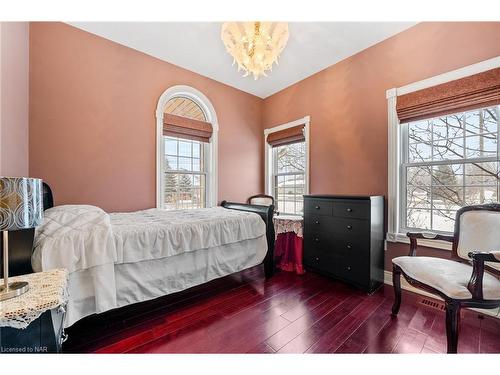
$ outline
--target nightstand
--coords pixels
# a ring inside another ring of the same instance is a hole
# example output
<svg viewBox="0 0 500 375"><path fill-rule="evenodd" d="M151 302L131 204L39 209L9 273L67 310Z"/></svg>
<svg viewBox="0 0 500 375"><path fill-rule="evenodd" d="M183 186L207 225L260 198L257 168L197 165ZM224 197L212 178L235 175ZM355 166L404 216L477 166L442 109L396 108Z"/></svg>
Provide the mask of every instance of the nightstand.
<svg viewBox="0 0 500 375"><path fill-rule="evenodd" d="M65 315L65 311L68 300L68 272L64 269L57 269L49 271L29 274L9 278L12 281L29 281L29 291L19 296L0 302L0 353L55 353L60 351L64 336L63 324Z"/></svg>

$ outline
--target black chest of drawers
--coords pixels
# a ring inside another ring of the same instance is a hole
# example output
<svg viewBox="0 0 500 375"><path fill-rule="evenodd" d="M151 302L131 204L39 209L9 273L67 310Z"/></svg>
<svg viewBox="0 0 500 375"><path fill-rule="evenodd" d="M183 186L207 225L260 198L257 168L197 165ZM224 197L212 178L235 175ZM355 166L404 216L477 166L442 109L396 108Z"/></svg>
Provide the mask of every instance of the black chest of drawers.
<svg viewBox="0 0 500 375"><path fill-rule="evenodd" d="M384 239L384 198L380 196L352 196L306 195L304 199L304 264L308 268L341 280L356 286L368 292L372 292L383 283L384 255L383 243Z"/></svg>

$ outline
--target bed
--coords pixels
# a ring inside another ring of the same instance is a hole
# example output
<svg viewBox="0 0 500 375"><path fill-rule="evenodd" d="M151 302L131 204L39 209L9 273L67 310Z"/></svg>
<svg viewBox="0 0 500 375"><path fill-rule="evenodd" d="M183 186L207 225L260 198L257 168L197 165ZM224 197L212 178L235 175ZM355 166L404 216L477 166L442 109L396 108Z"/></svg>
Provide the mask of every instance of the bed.
<svg viewBox="0 0 500 375"><path fill-rule="evenodd" d="M64 324L65 329L85 317L172 294L263 263L265 268L266 277L270 277L274 270L273 260L274 232L272 221L273 207L234 203L223 201L220 207L186 211L170 211L158 209L151 209L127 213L107 213L95 206L83 205L54 206L52 192L49 186L45 184L43 195L45 215L43 224L36 230L31 261L34 272L61 267L69 269L69 290L70 298Z"/></svg>

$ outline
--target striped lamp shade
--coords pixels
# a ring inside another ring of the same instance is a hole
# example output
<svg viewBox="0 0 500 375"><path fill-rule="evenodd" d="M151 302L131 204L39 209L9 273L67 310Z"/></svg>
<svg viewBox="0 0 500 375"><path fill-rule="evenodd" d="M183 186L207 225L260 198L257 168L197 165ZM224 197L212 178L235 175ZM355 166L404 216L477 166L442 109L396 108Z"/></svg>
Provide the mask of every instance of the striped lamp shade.
<svg viewBox="0 0 500 375"><path fill-rule="evenodd" d="M41 223L43 210L42 193L42 180L36 178L14 177L0 177L0 231L11 231L36 227Z"/></svg>

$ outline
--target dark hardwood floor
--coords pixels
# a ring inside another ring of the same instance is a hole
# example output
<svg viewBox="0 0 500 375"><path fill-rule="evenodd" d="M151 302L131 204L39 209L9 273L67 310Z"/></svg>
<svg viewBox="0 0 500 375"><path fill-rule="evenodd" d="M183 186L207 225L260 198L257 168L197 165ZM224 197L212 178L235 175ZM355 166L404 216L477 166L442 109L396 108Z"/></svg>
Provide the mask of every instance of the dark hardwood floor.
<svg viewBox="0 0 500 375"><path fill-rule="evenodd" d="M119 315L96 319L85 319L68 330L69 339L63 346L64 352L129 353L444 353L446 349L445 325L444 313L439 305L434 307L421 303L422 297L404 292L401 309L397 318L391 318L392 288L384 287L371 296L344 284L310 272L302 276L281 272L268 280L264 279L261 266L218 280L187 292L157 300L146 308L133 306ZM461 320L459 353L500 353L500 320L481 316L471 311L465 311Z"/></svg>

